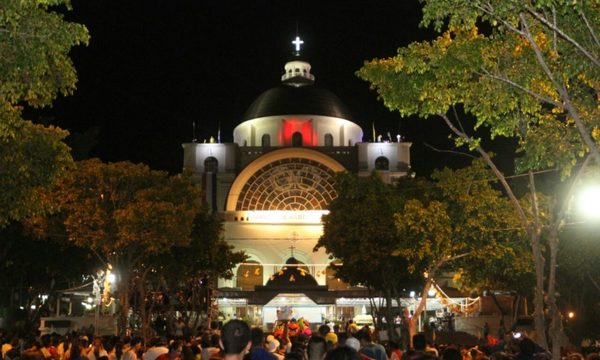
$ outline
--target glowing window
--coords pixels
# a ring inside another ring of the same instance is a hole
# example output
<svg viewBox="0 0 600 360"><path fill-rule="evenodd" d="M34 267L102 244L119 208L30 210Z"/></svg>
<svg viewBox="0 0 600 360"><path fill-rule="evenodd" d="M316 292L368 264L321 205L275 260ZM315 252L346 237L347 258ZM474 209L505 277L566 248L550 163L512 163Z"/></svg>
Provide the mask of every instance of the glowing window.
<svg viewBox="0 0 600 360"><path fill-rule="evenodd" d="M269 147L270 145L270 136L269 134L265 134L262 136L261 143L263 147Z"/></svg>
<svg viewBox="0 0 600 360"><path fill-rule="evenodd" d="M236 286L246 291L254 291L256 285L263 285L263 266L255 261L249 261L245 264L243 264L238 267L236 275Z"/></svg>
<svg viewBox="0 0 600 360"><path fill-rule="evenodd" d="M243 211L266 210L288 210L292 211L313 210L325 210L330 202L337 197L334 187L334 172L324 165L312 160L296 158L288 158L271 163L258 170L248 181L242 189L237 202L236 210Z"/></svg>
<svg viewBox="0 0 600 360"><path fill-rule="evenodd" d="M292 146L296 147L304 145L303 144L303 138L302 133L298 132L294 132L292 136Z"/></svg>
<svg viewBox="0 0 600 360"><path fill-rule="evenodd" d="M378 157L375 161L375 170L378 170L385 171L389 170L389 161L386 157L380 156L382 157Z"/></svg>
<svg viewBox="0 0 600 360"><path fill-rule="evenodd" d="M205 172L207 172L216 173L218 170L218 160L214 157L207 157L204 162L204 166Z"/></svg>

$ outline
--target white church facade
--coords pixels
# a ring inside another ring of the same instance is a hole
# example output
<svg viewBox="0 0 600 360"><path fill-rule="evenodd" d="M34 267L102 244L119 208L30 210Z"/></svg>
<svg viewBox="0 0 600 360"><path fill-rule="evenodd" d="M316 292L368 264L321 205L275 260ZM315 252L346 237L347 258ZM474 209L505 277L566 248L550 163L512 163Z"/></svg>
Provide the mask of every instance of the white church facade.
<svg viewBox="0 0 600 360"><path fill-rule="evenodd" d="M394 141L364 142L362 130L340 99L330 91L317 87L309 63L297 56L285 64L280 84L264 92L254 100L234 130L232 143L184 143L184 171L191 173L204 188L207 202L224 218L224 239L238 250L244 250L250 259L237 267L233 280L219 280L219 308L225 315L251 319L256 323L268 324L274 321L277 307L289 305L310 321L317 322L327 319L354 317L366 302L364 289L350 287L340 281L329 267L330 260L323 249L312 251L323 231L321 216L327 213L328 204L335 198L334 173L346 171L365 177L377 170L386 182L391 182L408 174L410 169L410 143L401 141L399 137Z"/></svg>

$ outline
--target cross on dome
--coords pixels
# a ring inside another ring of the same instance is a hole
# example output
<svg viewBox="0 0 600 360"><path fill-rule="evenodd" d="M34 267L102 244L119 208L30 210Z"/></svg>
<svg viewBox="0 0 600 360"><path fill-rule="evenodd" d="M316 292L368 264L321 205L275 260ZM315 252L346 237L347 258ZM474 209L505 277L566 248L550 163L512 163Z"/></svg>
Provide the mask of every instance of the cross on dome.
<svg viewBox="0 0 600 360"><path fill-rule="evenodd" d="M297 36L296 36L295 40L291 43L295 45L295 49L297 53L298 52L301 50L301 45L304 44L304 41L299 38L301 37Z"/></svg>
<svg viewBox="0 0 600 360"><path fill-rule="evenodd" d="M293 259L294 255L295 244L298 239L298 233L294 231L292 234L291 245L289 248L291 251L291 256Z"/></svg>

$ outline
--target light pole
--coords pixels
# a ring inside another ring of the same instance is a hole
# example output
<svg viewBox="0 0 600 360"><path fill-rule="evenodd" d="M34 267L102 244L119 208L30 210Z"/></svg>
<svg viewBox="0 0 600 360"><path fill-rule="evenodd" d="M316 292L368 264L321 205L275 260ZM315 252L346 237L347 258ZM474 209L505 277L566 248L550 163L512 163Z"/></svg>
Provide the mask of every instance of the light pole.
<svg viewBox="0 0 600 360"><path fill-rule="evenodd" d="M585 185L579 192L576 197L576 201L575 205L578 215L587 220L598 221L600 220L600 185Z"/></svg>

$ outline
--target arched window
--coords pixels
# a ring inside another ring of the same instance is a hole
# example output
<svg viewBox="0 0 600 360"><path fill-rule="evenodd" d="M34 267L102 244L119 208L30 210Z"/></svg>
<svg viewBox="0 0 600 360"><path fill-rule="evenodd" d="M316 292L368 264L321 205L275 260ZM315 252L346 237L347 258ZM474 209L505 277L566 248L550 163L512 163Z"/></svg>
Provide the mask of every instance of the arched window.
<svg viewBox="0 0 600 360"><path fill-rule="evenodd" d="M304 145L303 144L303 138L301 133L300 132L296 132L292 134L292 146L296 146L295 147Z"/></svg>
<svg viewBox="0 0 600 360"><path fill-rule="evenodd" d="M247 263L239 266L236 273L236 287L240 288L245 291L254 291L256 285L263 285L263 266L255 261L248 261Z"/></svg>
<svg viewBox="0 0 600 360"><path fill-rule="evenodd" d="M218 172L218 160L214 157L207 157L204 162L204 168L205 172L209 172L214 173Z"/></svg>
<svg viewBox="0 0 600 360"><path fill-rule="evenodd" d="M332 135L328 133L329 134L325 134L324 139L324 146L333 146L333 137Z"/></svg>
<svg viewBox="0 0 600 360"><path fill-rule="evenodd" d="M386 157L380 156L382 157L378 157L375 161L375 170L378 170L385 171L389 170L389 161Z"/></svg>
<svg viewBox="0 0 600 360"><path fill-rule="evenodd" d="M262 137L261 141L262 147L269 147L270 145L270 135L268 134L263 134Z"/></svg>

